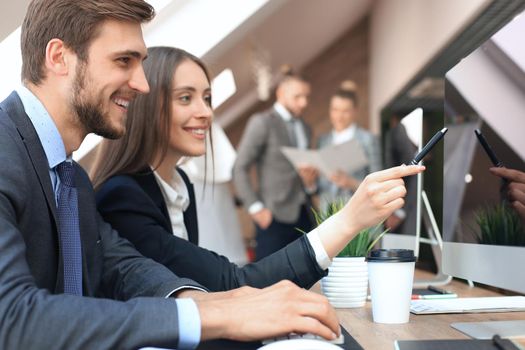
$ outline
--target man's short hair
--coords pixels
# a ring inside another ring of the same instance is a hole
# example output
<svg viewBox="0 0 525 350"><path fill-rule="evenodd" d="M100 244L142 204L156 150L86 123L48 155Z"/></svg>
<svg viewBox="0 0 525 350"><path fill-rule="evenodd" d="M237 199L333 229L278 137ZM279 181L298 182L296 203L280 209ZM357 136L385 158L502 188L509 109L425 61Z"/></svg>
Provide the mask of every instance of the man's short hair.
<svg viewBox="0 0 525 350"><path fill-rule="evenodd" d="M21 34L22 70L22 80L38 85L45 77L44 66L46 47L49 41L55 38L62 40L67 47L73 50L80 60L86 61L90 44L97 37L101 23L106 20L117 20L141 23L147 22L155 16L154 8L143 0L32 0L28 7L22 26Z"/></svg>

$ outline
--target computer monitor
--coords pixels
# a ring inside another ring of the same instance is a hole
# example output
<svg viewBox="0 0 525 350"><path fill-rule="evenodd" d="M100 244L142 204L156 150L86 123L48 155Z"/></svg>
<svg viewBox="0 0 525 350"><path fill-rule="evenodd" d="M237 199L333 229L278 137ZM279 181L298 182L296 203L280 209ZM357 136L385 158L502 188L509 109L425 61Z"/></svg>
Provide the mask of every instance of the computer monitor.
<svg viewBox="0 0 525 350"><path fill-rule="evenodd" d="M505 205L508 188L505 183L489 172L492 162L478 141L474 131L479 128L505 167L525 171L525 47L522 42L525 31L525 14L521 14L505 26L481 46L447 72L445 82L445 125L449 130L445 138L443 185L443 271L450 275L520 293L525 293L525 234L523 230L512 226L518 222L512 209ZM490 215L493 225L485 221Z"/></svg>
<svg viewBox="0 0 525 350"><path fill-rule="evenodd" d="M387 249L411 249L418 258L424 256L423 266L428 263L427 252L431 253L436 263L437 270L435 274L429 278L414 280L414 288L421 288L430 285L442 285L450 282L451 277L443 273L441 267L441 255L442 241L439 227L435 218L435 211L431 206L429 198L423 189L424 173L420 173L416 176L404 178L407 191L405 198L405 205L403 209L404 219L400 225L394 229L393 233L386 233L381 240L381 247ZM408 164L430 139L423 140L423 125L424 115L422 108L417 108L399 120L397 115L391 120L390 129L386 130L385 141L385 166L389 167L401 164ZM422 246L426 250L420 255Z"/></svg>
<svg viewBox="0 0 525 350"><path fill-rule="evenodd" d="M384 152L385 158L385 167L387 168L409 163L421 148L423 133L422 129L423 117L423 109L417 108L402 117L396 114L392 116L389 122L389 128L385 130ZM396 213L396 216L403 218L400 224L388 233L384 235L381 241L381 247L387 249L413 249L417 257L418 253L419 244L416 244L415 236L419 236L420 219L421 217L420 213L421 209L419 193L421 189L422 173L417 176L405 178L405 184L407 191L405 198L405 205L400 213Z"/></svg>

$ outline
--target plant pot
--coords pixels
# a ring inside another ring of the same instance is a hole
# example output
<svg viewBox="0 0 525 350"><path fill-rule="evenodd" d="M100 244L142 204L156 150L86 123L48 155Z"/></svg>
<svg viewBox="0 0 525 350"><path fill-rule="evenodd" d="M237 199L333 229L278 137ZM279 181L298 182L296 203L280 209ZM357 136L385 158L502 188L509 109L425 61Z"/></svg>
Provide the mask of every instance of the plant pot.
<svg viewBox="0 0 525 350"><path fill-rule="evenodd" d="M323 293L329 300L333 307L338 308L352 308L364 306L367 297L368 285L368 272L367 263L364 257L335 257L330 265L328 275L321 280L321 288Z"/></svg>

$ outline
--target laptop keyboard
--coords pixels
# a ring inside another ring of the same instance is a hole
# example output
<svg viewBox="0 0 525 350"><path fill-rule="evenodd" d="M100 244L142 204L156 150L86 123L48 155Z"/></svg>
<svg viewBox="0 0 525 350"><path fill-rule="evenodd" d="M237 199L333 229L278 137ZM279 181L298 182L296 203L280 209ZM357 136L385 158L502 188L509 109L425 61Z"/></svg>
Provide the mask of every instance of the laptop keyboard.
<svg viewBox="0 0 525 350"><path fill-rule="evenodd" d="M281 337L267 339L262 341L262 344L265 345L277 341L291 339L312 339L319 340L327 342L338 345L340 345L344 344L345 340L344 335L341 333L339 337L333 340L328 340L324 338L310 333L302 334L291 333L289 335Z"/></svg>

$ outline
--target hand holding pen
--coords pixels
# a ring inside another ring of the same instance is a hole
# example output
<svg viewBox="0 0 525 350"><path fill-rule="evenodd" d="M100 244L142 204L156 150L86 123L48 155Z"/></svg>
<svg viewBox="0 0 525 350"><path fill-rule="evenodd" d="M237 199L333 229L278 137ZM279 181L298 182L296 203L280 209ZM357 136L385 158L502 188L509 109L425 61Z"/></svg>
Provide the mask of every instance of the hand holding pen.
<svg viewBox="0 0 525 350"><path fill-rule="evenodd" d="M491 173L501 178L507 182L506 187L505 185L506 191L505 195L508 201L516 211L521 218L525 224L525 173L521 171L513 169L502 167L493 167L489 169Z"/></svg>

